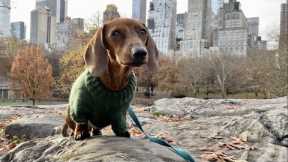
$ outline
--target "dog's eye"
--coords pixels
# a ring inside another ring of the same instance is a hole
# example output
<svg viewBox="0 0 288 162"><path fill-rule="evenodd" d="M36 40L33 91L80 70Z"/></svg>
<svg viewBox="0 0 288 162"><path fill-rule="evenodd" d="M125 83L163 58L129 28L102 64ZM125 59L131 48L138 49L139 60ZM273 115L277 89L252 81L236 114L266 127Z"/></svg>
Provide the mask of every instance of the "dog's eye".
<svg viewBox="0 0 288 162"><path fill-rule="evenodd" d="M117 37L121 36L121 33L118 31L113 31L111 34L112 37Z"/></svg>
<svg viewBox="0 0 288 162"><path fill-rule="evenodd" d="M141 35L146 35L146 30L145 29L141 29L137 32Z"/></svg>

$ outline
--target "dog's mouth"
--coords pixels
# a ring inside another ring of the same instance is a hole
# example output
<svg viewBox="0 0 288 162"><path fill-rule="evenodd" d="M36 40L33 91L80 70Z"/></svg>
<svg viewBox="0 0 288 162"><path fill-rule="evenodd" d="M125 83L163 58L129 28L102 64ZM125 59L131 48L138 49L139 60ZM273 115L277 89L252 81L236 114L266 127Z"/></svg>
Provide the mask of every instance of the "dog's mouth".
<svg viewBox="0 0 288 162"><path fill-rule="evenodd" d="M122 65L124 65L134 67L139 67L145 64L144 62L134 62L130 63L126 63Z"/></svg>
<svg viewBox="0 0 288 162"><path fill-rule="evenodd" d="M146 63L142 62L134 62L130 65L133 66L138 67Z"/></svg>
<svg viewBox="0 0 288 162"><path fill-rule="evenodd" d="M132 58L134 59L130 59L130 61L125 62L121 63L126 66L135 67L139 67L147 63L147 59L145 58Z"/></svg>
<svg viewBox="0 0 288 162"><path fill-rule="evenodd" d="M125 63L123 63L123 65L133 67L139 67L145 64L146 64L145 60L141 61L143 60L133 60L133 62Z"/></svg>

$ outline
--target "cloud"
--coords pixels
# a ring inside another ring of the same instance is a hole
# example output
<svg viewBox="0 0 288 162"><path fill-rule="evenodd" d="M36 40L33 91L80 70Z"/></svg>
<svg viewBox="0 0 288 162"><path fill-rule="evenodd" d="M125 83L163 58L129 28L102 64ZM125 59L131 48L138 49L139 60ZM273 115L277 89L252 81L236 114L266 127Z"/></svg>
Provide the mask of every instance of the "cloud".
<svg viewBox="0 0 288 162"><path fill-rule="evenodd" d="M268 35L276 30L279 31L280 23L280 10L281 4L284 0L240 0L242 8L247 18L248 17L259 17L260 19L260 35L262 35L266 40L268 37Z"/></svg>

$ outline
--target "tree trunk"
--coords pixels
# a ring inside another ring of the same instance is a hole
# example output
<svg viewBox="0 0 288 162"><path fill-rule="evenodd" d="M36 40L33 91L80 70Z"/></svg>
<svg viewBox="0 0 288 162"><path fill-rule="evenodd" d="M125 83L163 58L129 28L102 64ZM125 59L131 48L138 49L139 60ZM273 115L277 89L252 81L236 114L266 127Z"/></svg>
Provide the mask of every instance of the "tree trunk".
<svg viewBox="0 0 288 162"><path fill-rule="evenodd" d="M196 98L200 93L200 89L197 85L196 92Z"/></svg>
<svg viewBox="0 0 288 162"><path fill-rule="evenodd" d="M33 108L35 105L35 100L36 102L35 95L36 93L34 89L33 92L33 96L32 100L33 104Z"/></svg>
<svg viewBox="0 0 288 162"><path fill-rule="evenodd" d="M224 98L225 100L226 96L226 91L224 86L223 84L221 88L221 92L222 98Z"/></svg>
<svg viewBox="0 0 288 162"><path fill-rule="evenodd" d="M221 89L221 94L222 98L226 98L225 82L224 78L223 81L219 75L217 75L217 79Z"/></svg>
<svg viewBox="0 0 288 162"><path fill-rule="evenodd" d="M33 108L35 105L35 98L32 99L33 104Z"/></svg>
<svg viewBox="0 0 288 162"><path fill-rule="evenodd" d="M255 95L257 99L258 97L258 91L255 91Z"/></svg>
<svg viewBox="0 0 288 162"><path fill-rule="evenodd" d="M271 94L269 89L265 88L264 87L264 91L265 99L270 99L271 98Z"/></svg>

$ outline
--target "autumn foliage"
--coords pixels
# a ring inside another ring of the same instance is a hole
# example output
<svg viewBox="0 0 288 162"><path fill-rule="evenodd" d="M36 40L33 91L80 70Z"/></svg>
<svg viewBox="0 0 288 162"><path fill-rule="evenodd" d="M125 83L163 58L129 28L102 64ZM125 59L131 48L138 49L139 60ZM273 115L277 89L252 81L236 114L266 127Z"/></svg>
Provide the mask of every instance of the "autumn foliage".
<svg viewBox="0 0 288 162"><path fill-rule="evenodd" d="M52 67L45 58L42 50L38 47L30 46L19 50L12 64L11 73L12 85L16 91L16 95L19 97L23 97L26 99L30 99L33 101L33 105L35 105L35 101L37 100L46 98L50 96L50 94L53 82L52 71Z"/></svg>
<svg viewBox="0 0 288 162"><path fill-rule="evenodd" d="M60 92L62 97L66 98L69 95L72 83L76 80L79 75L84 71L85 67L85 63L82 55L83 51L82 47L81 49L77 50L74 50L70 51L63 55L63 56L60 60L60 77L58 81L57 82L57 88Z"/></svg>
<svg viewBox="0 0 288 162"><path fill-rule="evenodd" d="M244 57L230 55L218 54L217 53L210 55L199 57L166 58L162 57L160 60L160 68L158 73L156 74L157 90L168 92L169 95L173 97L182 97L186 96L189 97L212 98L238 97L241 98L271 98L287 95L287 64L285 60L285 51L257 51L251 51L248 56Z"/></svg>

